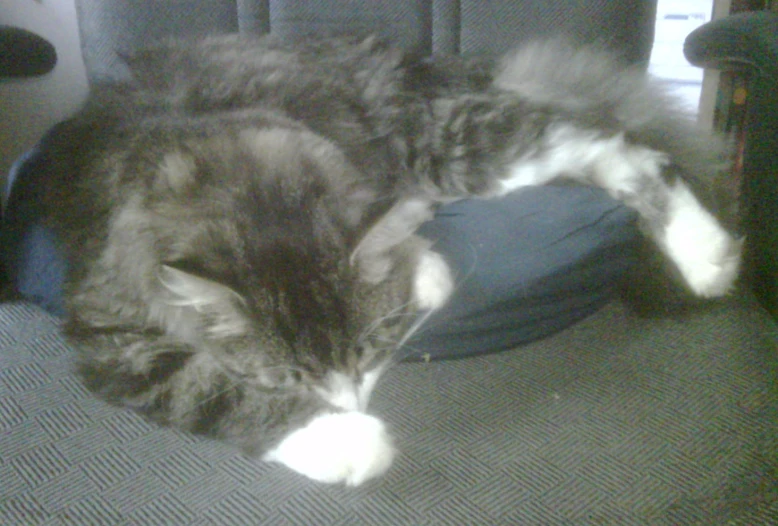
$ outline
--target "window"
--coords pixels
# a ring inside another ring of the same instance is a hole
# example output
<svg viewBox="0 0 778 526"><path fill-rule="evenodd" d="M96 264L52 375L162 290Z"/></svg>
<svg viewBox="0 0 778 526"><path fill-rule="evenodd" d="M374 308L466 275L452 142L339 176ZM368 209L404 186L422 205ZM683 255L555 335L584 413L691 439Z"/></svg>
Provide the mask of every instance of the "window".
<svg viewBox="0 0 778 526"><path fill-rule="evenodd" d="M683 44L686 37L690 32L711 19L713 0L658 0L655 39L649 69L651 74L665 81L673 94L677 96L689 110L696 113L698 107L702 84L703 70L689 64L683 54Z"/></svg>

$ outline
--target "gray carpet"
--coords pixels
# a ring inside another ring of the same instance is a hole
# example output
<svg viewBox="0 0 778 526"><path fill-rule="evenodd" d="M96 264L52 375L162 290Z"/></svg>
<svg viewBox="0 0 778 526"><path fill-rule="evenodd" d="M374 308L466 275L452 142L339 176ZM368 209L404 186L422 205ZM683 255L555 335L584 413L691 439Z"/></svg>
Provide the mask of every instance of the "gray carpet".
<svg viewBox="0 0 778 526"><path fill-rule="evenodd" d="M642 320L630 317L618 303L555 337L503 354L449 362L404 364L391 371L376 391L371 410L388 420L402 452L387 476L357 489L314 484L280 466L256 462L222 445L149 425L131 412L112 408L88 395L72 372L71 352L57 333L56 320L27 303L0 304L0 525L68 524L363 525L494 525L498 524L589 525L778 524L778 417L776 327L746 299L680 320Z"/></svg>

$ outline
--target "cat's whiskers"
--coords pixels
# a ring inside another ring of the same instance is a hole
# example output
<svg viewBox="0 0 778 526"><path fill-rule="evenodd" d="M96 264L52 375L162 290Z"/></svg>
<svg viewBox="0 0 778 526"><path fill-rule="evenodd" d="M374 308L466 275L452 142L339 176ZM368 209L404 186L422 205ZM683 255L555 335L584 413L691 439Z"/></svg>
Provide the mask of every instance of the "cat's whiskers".
<svg viewBox="0 0 778 526"><path fill-rule="evenodd" d="M233 382L230 375L224 375L229 385L228 386L211 393L210 395L194 404L185 411L181 413L181 416L188 416L196 410L205 405L225 394L235 390L242 384L239 382Z"/></svg>
<svg viewBox="0 0 778 526"><path fill-rule="evenodd" d="M416 316L417 313L413 311L404 311L414 302L408 301L398 306L391 310L385 315L377 318L370 323L360 334L357 338L357 343L362 344L366 339L370 338L379 327L386 321L407 316Z"/></svg>
<svg viewBox="0 0 778 526"><path fill-rule="evenodd" d="M394 363L398 363L414 352L421 354L422 351L414 347L407 345L407 341L412 336L421 332L424 323L432 311L425 313L412 325L410 329L399 338L392 337L387 335L374 335L372 338L375 342L388 344L387 347L391 347L395 352L402 349L410 349L411 353L401 352L399 353L393 352L390 357L390 361Z"/></svg>
<svg viewBox="0 0 778 526"><path fill-rule="evenodd" d="M396 362L401 362L407 358L412 357L424 359L425 354L428 354L424 350L414 346L406 343L401 348L402 352L397 353L396 358Z"/></svg>

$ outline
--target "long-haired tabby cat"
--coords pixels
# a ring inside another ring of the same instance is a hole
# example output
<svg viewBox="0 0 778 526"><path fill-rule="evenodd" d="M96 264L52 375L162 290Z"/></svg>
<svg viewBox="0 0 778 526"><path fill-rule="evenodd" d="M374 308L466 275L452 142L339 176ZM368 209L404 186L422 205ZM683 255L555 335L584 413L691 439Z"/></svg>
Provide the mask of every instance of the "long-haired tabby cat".
<svg viewBox="0 0 778 526"><path fill-rule="evenodd" d="M651 82L600 53L554 43L532 44L496 63L452 58L417 60L374 39L329 39L294 46L269 38L249 41L233 37L157 47L127 59L132 78L123 84L96 87L82 111L61 127L52 161L57 175L40 191L68 258L66 333L81 351L81 369L86 385L110 401L136 409L155 421L229 441L265 459L280 462L314 479L355 485L385 472L395 453L383 422L365 412L376 379L392 363L394 352L428 313L444 304L453 286L447 263L414 233L440 203L467 197L496 198L521 187L565 177L602 187L640 213L647 234L674 265L691 291L706 298L726 294L736 277L740 245L711 213L716 198L705 188L722 168L725 151L714 137L705 136L672 112Z"/></svg>

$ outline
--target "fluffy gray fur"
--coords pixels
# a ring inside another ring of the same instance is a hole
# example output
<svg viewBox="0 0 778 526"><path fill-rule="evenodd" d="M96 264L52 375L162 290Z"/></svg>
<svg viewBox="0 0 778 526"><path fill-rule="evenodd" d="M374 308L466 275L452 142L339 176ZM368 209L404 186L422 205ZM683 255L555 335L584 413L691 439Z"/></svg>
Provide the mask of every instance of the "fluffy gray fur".
<svg viewBox="0 0 778 526"><path fill-rule="evenodd" d="M667 102L641 74L618 66L598 52L575 50L558 44L532 45L493 67L456 58L418 60L375 40L334 39L294 46L274 39L246 40L231 37L157 47L128 58L133 78L125 84L96 87L85 108L62 128L50 150L57 163L50 184L40 192L68 257L66 333L81 351L83 377L90 388L111 401L134 408L162 423L230 441L250 452L265 452L317 415L344 410L323 395L335 371L357 383L366 373L383 369L418 315L413 289L420 260L430 249L413 231L428 218L435 204L465 197L499 195L502 182L519 163L542 157L550 133L564 125L598 138L623 136L626 144L659 151L669 159L659 181L646 179L642 194L620 196L642 213L652 233L666 223L663 187L677 178L687 181L711 208L719 208L706 186L721 168L725 148L664 108ZM596 169L583 165L546 176L546 180L566 176L597 185Z"/></svg>

